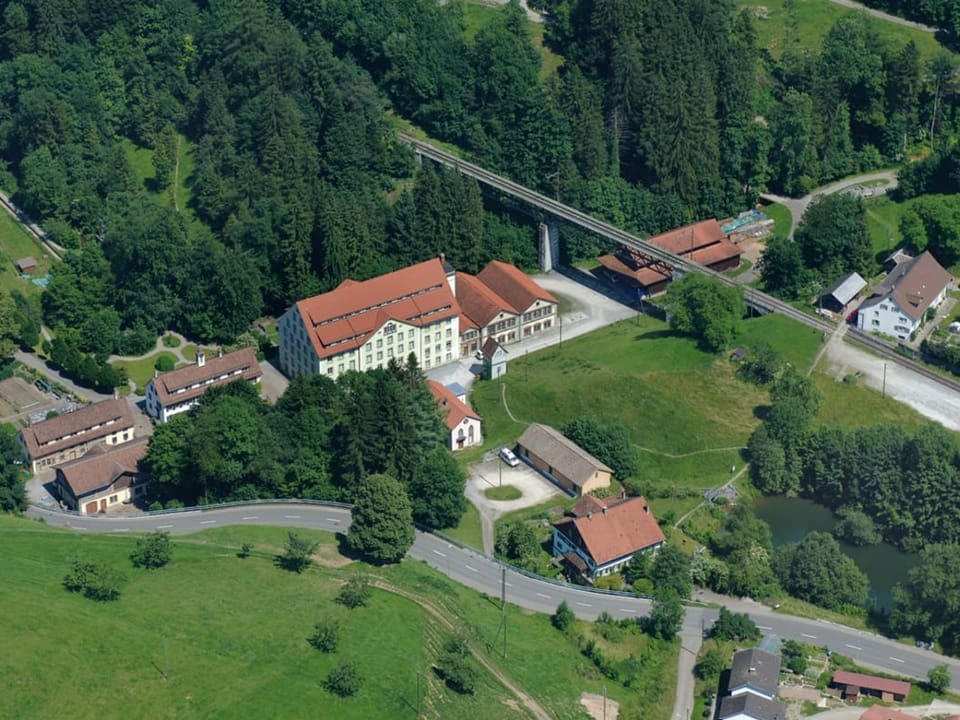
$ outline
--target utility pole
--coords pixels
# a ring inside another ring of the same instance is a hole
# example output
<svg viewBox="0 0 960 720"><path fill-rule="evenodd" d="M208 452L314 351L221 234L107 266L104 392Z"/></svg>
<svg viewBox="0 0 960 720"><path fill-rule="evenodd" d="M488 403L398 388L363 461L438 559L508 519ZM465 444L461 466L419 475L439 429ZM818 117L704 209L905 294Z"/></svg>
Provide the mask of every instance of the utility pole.
<svg viewBox="0 0 960 720"><path fill-rule="evenodd" d="M882 393L882 398L885 398L885 390L886 378L887 364L888 363L884 362L883 367Z"/></svg>

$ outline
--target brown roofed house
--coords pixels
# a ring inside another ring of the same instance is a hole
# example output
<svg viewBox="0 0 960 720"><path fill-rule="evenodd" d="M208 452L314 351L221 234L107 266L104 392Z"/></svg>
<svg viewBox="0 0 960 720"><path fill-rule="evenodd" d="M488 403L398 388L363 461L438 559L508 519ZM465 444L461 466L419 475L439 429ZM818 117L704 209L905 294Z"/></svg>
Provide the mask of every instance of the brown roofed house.
<svg viewBox="0 0 960 720"><path fill-rule="evenodd" d="M567 492L578 496L609 486L613 473L612 469L594 457L553 427L532 422L517 441L518 455Z"/></svg>
<svg viewBox="0 0 960 720"><path fill-rule="evenodd" d="M909 682L901 681L853 672L839 670L834 673L831 685L842 690L845 699L857 699L861 694L879 697L885 702L895 701L900 702L904 701L909 694L911 686Z"/></svg>
<svg viewBox="0 0 960 720"><path fill-rule="evenodd" d="M954 278L946 271L927 250L920 255L896 265L884 281L858 309L857 322L861 330L888 335L904 340L921 327L927 309L938 307L952 286Z"/></svg>
<svg viewBox="0 0 960 720"><path fill-rule="evenodd" d="M203 351L198 350L195 364L155 376L147 386L145 407L148 414L161 422L167 422L172 416L188 410L197 404L199 398L209 388L242 379L254 384L261 382L262 372L253 348L243 348L236 351L207 360Z"/></svg>
<svg viewBox="0 0 960 720"><path fill-rule="evenodd" d="M132 411L125 398L108 400L88 405L76 410L24 428L19 435L20 442L31 464L31 470L35 473L42 468L55 466L80 457L96 444L101 443L112 445L127 442L134 438L135 423Z"/></svg>
<svg viewBox="0 0 960 720"><path fill-rule="evenodd" d="M448 441L448 448L454 451L468 447L482 444L481 423L481 417L471 408L462 401L447 387L433 380L428 380L427 384L437 403L445 424L449 432Z"/></svg>
<svg viewBox="0 0 960 720"><path fill-rule="evenodd" d="M113 507L135 500L145 492L146 483L138 468L138 463L146 455L149 438L142 438L119 445L96 445L82 457L59 466L56 472L56 483L62 502L69 508L84 514L104 512Z"/></svg>
<svg viewBox="0 0 960 720"><path fill-rule="evenodd" d="M32 256L28 256L18 259L16 262L16 268L19 273L24 274L31 274L37 269L37 261Z"/></svg>
<svg viewBox="0 0 960 720"><path fill-rule="evenodd" d="M599 512L591 512L584 516L563 518L553 524L553 554L566 560L588 580L618 572L637 553L656 549L664 543L665 537L650 509L644 497L632 497L610 504L602 504Z"/></svg>

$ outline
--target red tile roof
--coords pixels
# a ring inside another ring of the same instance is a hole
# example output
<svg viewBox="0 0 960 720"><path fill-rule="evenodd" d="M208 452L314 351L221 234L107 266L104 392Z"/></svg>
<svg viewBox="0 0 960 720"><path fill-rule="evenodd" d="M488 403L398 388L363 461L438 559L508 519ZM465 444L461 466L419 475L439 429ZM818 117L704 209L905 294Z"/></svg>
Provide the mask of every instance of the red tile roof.
<svg viewBox="0 0 960 720"><path fill-rule="evenodd" d="M864 689L881 692L888 692L897 695L908 695L911 687L909 682L895 680L846 671L838 670L833 677L833 684L852 685Z"/></svg>
<svg viewBox="0 0 960 720"><path fill-rule="evenodd" d="M203 366L195 364L161 374L150 382L155 386L160 403L165 407L180 404L198 397L211 387L228 383L241 378L251 382L263 376L253 348L243 348L219 357L214 357L206 360Z"/></svg>
<svg viewBox="0 0 960 720"><path fill-rule="evenodd" d="M76 410L25 428L21 432L24 445L31 459L36 460L84 443L88 443L134 426L134 417L126 399L118 398L88 405Z"/></svg>
<svg viewBox="0 0 960 720"><path fill-rule="evenodd" d="M462 423L464 419L469 418L481 420L480 416L472 409L460 400L445 386L433 380L428 380L428 387L437 401L441 413L444 417L444 422L448 429L453 430Z"/></svg>
<svg viewBox="0 0 960 720"><path fill-rule="evenodd" d="M482 328L486 326L504 310L515 316L516 312L504 299L499 296L478 278L462 272L456 272L456 298L464 316L468 317L474 326Z"/></svg>
<svg viewBox="0 0 960 720"><path fill-rule="evenodd" d="M921 720L918 717L908 714L897 709L878 705L874 705L869 708L860 716L859 720Z"/></svg>
<svg viewBox="0 0 960 720"><path fill-rule="evenodd" d="M726 262L739 257L742 253L741 249L728 239L715 219L710 219L648 238L648 242L707 267ZM672 271L668 266L654 261L640 251L624 247L615 253L602 256L598 260L605 267L613 272L630 277L643 286L651 286L671 279Z"/></svg>
<svg viewBox="0 0 960 720"><path fill-rule="evenodd" d="M513 311L519 314L523 313L537 300L542 300L553 303L557 303L556 298L540 286L528 276L513 265L494 260L489 263L478 275L479 280L499 296L505 300Z"/></svg>
<svg viewBox="0 0 960 720"><path fill-rule="evenodd" d="M142 438L130 442L112 446L102 445L95 446L82 457L64 464L58 468L57 474L66 484L76 499L111 485L123 475L135 475L138 471L138 463L146 454L150 438Z"/></svg>
<svg viewBox="0 0 960 720"><path fill-rule="evenodd" d="M598 566L658 544L664 541L665 537L652 513L645 498L641 496L632 498L591 516L579 518L566 518L553 524L576 542L569 530L571 525L581 541L577 543L586 551Z"/></svg>
<svg viewBox="0 0 960 720"><path fill-rule="evenodd" d="M417 326L422 326L460 315L459 306L448 283L441 258L430 260L361 282L346 280L333 291L302 300L296 304L317 356L322 359L361 346L369 336L390 320L400 321Z"/></svg>

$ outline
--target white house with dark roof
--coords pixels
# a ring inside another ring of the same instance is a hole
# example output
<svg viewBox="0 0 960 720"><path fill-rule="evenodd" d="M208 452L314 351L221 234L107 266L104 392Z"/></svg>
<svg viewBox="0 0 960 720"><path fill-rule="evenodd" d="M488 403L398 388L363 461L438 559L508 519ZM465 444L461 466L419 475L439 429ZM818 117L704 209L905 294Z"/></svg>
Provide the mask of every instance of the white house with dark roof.
<svg viewBox="0 0 960 720"><path fill-rule="evenodd" d="M212 387L242 379L257 385L261 381L262 373L253 348L242 349L207 360L203 351L198 350L195 364L154 376L147 386L145 407L148 414L160 422L166 422L175 415L187 411L196 405L202 394Z"/></svg>
<svg viewBox="0 0 960 720"><path fill-rule="evenodd" d="M721 699L718 715L719 720L787 720L785 704L775 700L760 697L748 693L734 696L727 696Z"/></svg>
<svg viewBox="0 0 960 720"><path fill-rule="evenodd" d="M780 656L755 648L737 651L734 656L728 683L728 690L731 695L736 696L748 693L760 698L772 700L776 697L779 684L779 675L781 663Z"/></svg>
<svg viewBox="0 0 960 720"><path fill-rule="evenodd" d="M857 317L858 328L865 331L882 334L905 340L920 327L928 309L937 307L946 296L953 283L953 277L947 272L928 251L916 257L899 263L870 297L860 305Z"/></svg>
<svg viewBox="0 0 960 720"><path fill-rule="evenodd" d="M44 467L53 467L83 456L90 448L99 443L114 445L134 440L135 430L134 416L126 399L118 398L88 405L74 411L35 424L23 429L17 437L30 463L33 474Z"/></svg>

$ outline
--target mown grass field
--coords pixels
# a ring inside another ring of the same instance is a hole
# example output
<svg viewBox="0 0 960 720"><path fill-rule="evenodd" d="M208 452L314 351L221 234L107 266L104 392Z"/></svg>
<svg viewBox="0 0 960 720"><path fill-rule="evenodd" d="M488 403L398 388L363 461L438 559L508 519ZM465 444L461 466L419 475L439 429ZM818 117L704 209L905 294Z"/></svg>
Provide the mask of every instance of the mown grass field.
<svg viewBox="0 0 960 720"><path fill-rule="evenodd" d="M173 353L166 351L159 351L137 360L125 361L116 361L112 364L117 370L124 369L127 373L127 377L135 382L137 386L142 387L146 386L154 374L155 363L162 356L170 358L175 364L178 362L177 358Z"/></svg>
<svg viewBox="0 0 960 720"><path fill-rule="evenodd" d="M54 260L45 251L10 215L3 211L0 215L0 250L2 254L0 261L0 291L7 292L17 289L27 295L41 293L42 289L28 280L21 279L16 269L15 262L20 258L31 256L37 261L38 266L33 275L39 278L47 274L52 267Z"/></svg>
<svg viewBox="0 0 960 720"><path fill-rule="evenodd" d="M759 45L768 49L774 57L779 58L789 43L795 43L799 50L819 50L823 39L835 23L842 17L860 12L833 3L828 0L801 0L797 2L796 31L792 29L788 12L784 8L786 0L740 0L738 7L752 9L756 17L754 24L759 36ZM883 41L894 43L897 47L913 39L925 61L943 48L932 34L899 25L864 13L865 20Z"/></svg>
<svg viewBox="0 0 960 720"><path fill-rule="evenodd" d="M424 718L503 719L530 717L495 677L481 669L476 695L462 697L444 687L431 669L444 640L454 632L467 634L480 649L494 644L500 620L499 603L453 583L421 563L411 561L384 569L344 563L331 533L297 531L322 543L318 555L324 565L298 575L278 569L272 561L287 535L283 528L229 527L176 538L172 564L159 571L133 570L128 559L135 538L115 535L83 535L4 515L0 520L0 601L5 609L0 624L4 639L4 672L0 681L0 716L23 719L60 717L69 705L71 718L260 718L264 717L415 718L417 677L420 673ZM593 665L578 653L572 639L553 629L547 616L527 613L509 605L508 661L486 649L487 656L557 719L580 719L577 703L581 691L600 692L603 683ZM79 554L122 570L127 577L121 598L113 603L97 603L64 590L60 584L72 557ZM441 610L452 629L410 598L375 589L369 607L350 611L333 602L340 582L361 571ZM341 699L321 688L327 672L344 659L357 661L365 683L355 698ZM340 649L332 656L315 651L305 640L318 620L333 615L342 621ZM670 689L676 663L676 645L651 658L652 673L644 682ZM606 682L610 696L636 707L647 700ZM669 699L649 718L667 720L674 693L669 689ZM252 543L253 554L244 560L235 556L240 544Z"/></svg>
<svg viewBox="0 0 960 720"><path fill-rule="evenodd" d="M643 315L639 320L628 320L512 362L503 383L478 383L471 398L484 420L488 447L513 443L530 421L542 422L559 427L582 414L624 423L642 456L641 478L658 486L707 488L729 479L731 465L741 465L739 450L760 421L755 410L769 401L766 392L737 379L734 365L724 356L714 356L699 350L693 340L673 332L666 324ZM805 369L819 348L819 334L777 315L745 321L740 343L751 345L762 337L776 347L793 366ZM516 420L507 415L501 393Z"/></svg>
<svg viewBox="0 0 960 720"><path fill-rule="evenodd" d="M774 203L764 207L763 211L770 219L774 220L773 234L780 237L788 237L792 226L792 213L786 206L778 203Z"/></svg>

